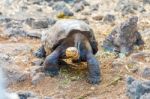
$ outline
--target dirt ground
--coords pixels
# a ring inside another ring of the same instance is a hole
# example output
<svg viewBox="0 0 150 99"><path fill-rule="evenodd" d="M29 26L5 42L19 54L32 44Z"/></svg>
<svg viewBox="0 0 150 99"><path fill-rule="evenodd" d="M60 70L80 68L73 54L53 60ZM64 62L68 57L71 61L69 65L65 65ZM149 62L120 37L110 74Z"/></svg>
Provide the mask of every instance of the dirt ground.
<svg viewBox="0 0 150 99"><path fill-rule="evenodd" d="M101 82L99 85L91 85L86 82L86 70L82 70L74 69L70 68L70 69L65 68L63 69L58 77L50 78L52 77L44 77L46 78L36 85L32 85L31 82L31 80L26 81L15 84L9 86L9 89L12 91L27 90L32 91L40 95L41 96L53 96L57 99L61 98L68 99L115 99L127 99L126 95L125 94L125 83L124 78L126 73L126 69L124 68L116 72L112 67L112 63L115 58L111 53L109 57L109 54L101 51L104 51L101 49L100 53L104 53L98 56L97 56L99 61L101 62L100 68L101 68L102 81ZM34 51L40 46L40 40L36 39L24 38L20 38L18 42L13 42L8 39L2 38L0 40L2 45L3 44L10 44L15 45L19 43L24 44L31 45L32 47L32 51ZM30 53L28 53L31 60L30 59L29 63L23 63L19 61L18 62L17 64L20 66L21 70L23 70L32 66L32 62L37 59L32 54L32 52ZM100 39L98 37L104 37L104 35L102 34L96 34L99 36L95 36L98 38L96 39ZM18 55L22 56L22 53L18 54Z"/></svg>
<svg viewBox="0 0 150 99"><path fill-rule="evenodd" d="M41 95L41 99L44 99L44 96L49 96L54 98L55 99L129 99L126 95L126 85L125 78L126 80L126 75L137 75L134 73L132 73L127 70L125 66L123 66L119 69L113 68L112 64L113 62L116 58L115 54L108 53L104 51L101 47L103 41L108 34L115 26L124 20L128 18L115 13L115 15L119 17L118 18L115 23L111 24L101 24L100 22L92 20L91 16L87 16L87 18L90 23L90 24L94 31L99 45L99 51L96 56L100 63L101 63L100 67L102 80L100 84L98 85L91 85L86 82L86 75L87 73L86 68L81 70L79 69L75 69L70 67L68 68L62 68L59 75L56 77L51 77L47 76L41 81L38 84L34 85L31 83L31 79L26 80L24 81L9 85L8 90L14 92L21 90L30 91L37 93L40 97ZM24 71L31 67L32 67L32 63L36 60L38 60L38 58L34 57L32 53L40 46L40 39L33 38L27 37L8 38L2 37L0 35L0 46L4 46L9 45L9 47L24 45L30 46L31 47L31 51L26 53L22 52L21 52L16 55L18 57L15 61L16 63L19 67L21 71ZM101 2L98 0L92 0L94 1L86 0L88 1L92 4L97 3L97 2L101 4L101 8L99 12L99 13L104 14L103 12L107 12L107 10L111 10L115 5L116 0L112 0L110 3L110 0L106 0L105 2ZM142 31L147 28L150 28L150 20L144 18L142 14L138 13L135 15L137 15L141 18L139 23L139 30ZM149 43L150 41L146 41L145 47L144 50L150 50L150 46ZM27 62L22 62L24 54L29 58ZM10 48L4 48L4 52L8 52L12 49ZM78 17L81 17L79 12L75 15ZM3 29L0 29L1 34L3 31L4 33ZM124 60L129 58L127 56ZM82 66L85 67L87 66Z"/></svg>

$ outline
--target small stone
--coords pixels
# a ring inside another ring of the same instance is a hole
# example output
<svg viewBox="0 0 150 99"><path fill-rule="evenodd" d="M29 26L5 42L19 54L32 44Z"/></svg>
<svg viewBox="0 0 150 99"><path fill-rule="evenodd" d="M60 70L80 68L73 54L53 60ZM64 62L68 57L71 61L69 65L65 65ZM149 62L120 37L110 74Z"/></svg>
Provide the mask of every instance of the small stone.
<svg viewBox="0 0 150 99"><path fill-rule="evenodd" d="M59 2L57 3L52 7L53 9L54 10L58 13L56 14L63 13L64 15L65 16L73 16L73 12L71 12L69 8L68 8L64 2Z"/></svg>
<svg viewBox="0 0 150 99"><path fill-rule="evenodd" d="M43 59L39 59L33 62L32 63L33 66L41 66L43 64L44 60Z"/></svg>
<svg viewBox="0 0 150 99"><path fill-rule="evenodd" d="M84 8L84 4L81 2L77 3L76 3L73 8L74 11L77 12L82 11Z"/></svg>
<svg viewBox="0 0 150 99"><path fill-rule="evenodd" d="M13 20L10 18L4 17L0 17L0 23L7 23L11 21Z"/></svg>
<svg viewBox="0 0 150 99"><path fill-rule="evenodd" d="M150 93L150 81L143 81L137 80L132 77L127 77L126 81L127 83L127 89L126 94L129 98L130 99L147 99L145 98L141 98L146 96L145 95L148 93Z"/></svg>
<svg viewBox="0 0 150 99"><path fill-rule="evenodd" d="M44 79L45 75L44 73L38 73L34 76L33 76L32 80L32 84L35 85L39 83L40 81Z"/></svg>
<svg viewBox="0 0 150 99"><path fill-rule="evenodd" d="M110 14L108 14L104 17L103 21L107 23L111 23L115 21L115 16Z"/></svg>
<svg viewBox="0 0 150 99"><path fill-rule="evenodd" d="M42 12L43 10L40 8L37 9L38 12Z"/></svg>
<svg viewBox="0 0 150 99"><path fill-rule="evenodd" d="M45 95L44 99L52 99L52 97L46 96Z"/></svg>
<svg viewBox="0 0 150 99"><path fill-rule="evenodd" d="M25 33L27 32L22 29L18 28L9 28L5 30L5 36L8 37L18 36L22 36L25 37L27 33Z"/></svg>
<svg viewBox="0 0 150 99"><path fill-rule="evenodd" d="M143 4L150 4L150 0L143 0Z"/></svg>
<svg viewBox="0 0 150 99"><path fill-rule="evenodd" d="M99 4L95 4L90 6L91 11L97 11L99 8Z"/></svg>
<svg viewBox="0 0 150 99"><path fill-rule="evenodd" d="M66 7L67 7L65 3L63 1L61 2L54 3L56 4L53 6L52 5L52 9L57 11L61 10Z"/></svg>
<svg viewBox="0 0 150 99"><path fill-rule="evenodd" d="M32 24L32 28L34 29L37 29L48 28L48 21L46 20L36 20L38 21L34 21Z"/></svg>
<svg viewBox="0 0 150 99"><path fill-rule="evenodd" d="M85 7L86 6L87 6L91 5L85 0L80 1L82 0L77 0L83 3Z"/></svg>
<svg viewBox="0 0 150 99"><path fill-rule="evenodd" d="M115 10L117 11L121 11L123 15L130 13L133 13L134 11L133 6L133 2L132 4L129 0L125 0L121 1L123 0L118 0L117 6L116 6Z"/></svg>
<svg viewBox="0 0 150 99"><path fill-rule="evenodd" d="M34 38L39 38L40 40L41 36L41 33L37 32L26 32L26 36Z"/></svg>
<svg viewBox="0 0 150 99"><path fill-rule="evenodd" d="M56 23L56 20L52 18L48 18L47 21L48 19L48 24L52 26L53 25Z"/></svg>
<svg viewBox="0 0 150 99"><path fill-rule="evenodd" d="M29 25L31 28L32 24L32 22L36 19L30 18L28 18L24 20L25 22L25 24Z"/></svg>
<svg viewBox="0 0 150 99"><path fill-rule="evenodd" d="M121 60L123 59L115 59L112 63L112 67L116 69L117 69L123 66L124 64L125 66L125 62Z"/></svg>
<svg viewBox="0 0 150 99"><path fill-rule="evenodd" d="M8 61L10 59L9 55L2 53L0 53L0 61Z"/></svg>
<svg viewBox="0 0 150 99"><path fill-rule="evenodd" d="M36 97L38 96L34 93L30 91L20 91L18 92L17 93L20 98L21 99L38 99Z"/></svg>
<svg viewBox="0 0 150 99"><path fill-rule="evenodd" d="M87 10L83 10L85 11L82 11L82 15L91 15L91 12Z"/></svg>
<svg viewBox="0 0 150 99"><path fill-rule="evenodd" d="M150 99L150 93L146 93L139 98L141 99Z"/></svg>
<svg viewBox="0 0 150 99"><path fill-rule="evenodd" d="M37 29L48 28L48 21L43 19L44 20L36 20L32 18L27 18L25 21L25 23L34 29Z"/></svg>
<svg viewBox="0 0 150 99"><path fill-rule="evenodd" d="M24 81L30 78L30 76L28 72L20 72L19 70L15 69L4 68L4 72L6 73L6 76L10 84L11 83L15 83L19 82Z"/></svg>
<svg viewBox="0 0 150 99"><path fill-rule="evenodd" d="M91 90L95 90L95 87L91 87Z"/></svg>
<svg viewBox="0 0 150 99"><path fill-rule="evenodd" d="M146 11L144 7L143 6L139 6L138 9L139 13L140 11L141 13Z"/></svg>
<svg viewBox="0 0 150 99"><path fill-rule="evenodd" d="M149 51L141 51L137 53L133 53L131 56L131 59L137 61L139 61L150 62L150 61L146 59L150 59L150 55Z"/></svg>
<svg viewBox="0 0 150 99"><path fill-rule="evenodd" d="M150 69L147 65L146 69L145 67L142 73L142 77L146 78L150 78Z"/></svg>
<svg viewBox="0 0 150 99"><path fill-rule="evenodd" d="M93 19L99 21L103 19L103 16L100 14L93 14L92 17Z"/></svg>
<svg viewBox="0 0 150 99"><path fill-rule="evenodd" d="M34 66L30 68L30 73L32 78L35 74L36 76L36 73L39 73L44 71L44 70L43 66Z"/></svg>

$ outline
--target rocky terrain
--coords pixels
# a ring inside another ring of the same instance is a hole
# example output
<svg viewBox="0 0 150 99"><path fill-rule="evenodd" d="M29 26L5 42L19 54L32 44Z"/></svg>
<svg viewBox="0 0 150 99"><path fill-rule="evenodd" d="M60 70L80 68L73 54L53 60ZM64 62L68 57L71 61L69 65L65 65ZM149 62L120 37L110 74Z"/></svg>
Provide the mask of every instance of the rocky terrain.
<svg viewBox="0 0 150 99"><path fill-rule="evenodd" d="M150 43L150 0L82 0L0 0L0 66L4 73L5 86L7 87L7 91L11 93L17 93L21 99L129 99L150 99ZM42 65L43 59L36 58L33 54L36 49L40 46L40 38L43 32L48 32L57 20L61 20L62 19L77 19L82 20L89 24L94 31L99 46L99 50L95 57L101 62L102 82L98 85L90 85L85 81L86 77L86 64L81 64L73 66L72 65L68 68L65 67L61 69L59 76L55 77L50 77L44 73ZM137 16L139 20L138 21L138 30L142 36L145 43L142 48L137 46L134 47L134 51L127 57L122 56L118 57L115 53L111 53L104 50L102 47L103 42L115 27L126 20L132 16ZM4 95L0 92L0 96Z"/></svg>

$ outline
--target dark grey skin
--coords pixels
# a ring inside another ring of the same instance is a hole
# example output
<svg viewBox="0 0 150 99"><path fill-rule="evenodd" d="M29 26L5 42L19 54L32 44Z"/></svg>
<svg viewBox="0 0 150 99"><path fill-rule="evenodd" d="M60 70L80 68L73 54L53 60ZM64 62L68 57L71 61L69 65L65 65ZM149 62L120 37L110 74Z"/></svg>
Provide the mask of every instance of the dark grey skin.
<svg viewBox="0 0 150 99"><path fill-rule="evenodd" d="M52 49L54 49L50 55L46 56L46 51L44 50L44 46L41 46L37 51L35 54L36 56L41 58L42 57L46 57L44 63L45 71L47 71L52 75L50 76L54 76L58 75L59 71L59 63L61 59L66 58L65 53L66 49L69 47L76 47L78 49L80 56L81 57L77 60L73 60L73 62L75 62L86 61L88 65L88 74L89 72L88 78L88 82L91 84L99 84L100 82L100 70L99 65L100 65L98 61L95 57L94 55L97 51L97 45L92 45L96 49L92 49L91 45L89 41L87 37L81 33L80 32L82 31L77 30L73 30L71 34L70 32L71 36L70 34L66 39L62 40L60 44L54 48ZM87 32L85 31L84 31L82 32Z"/></svg>

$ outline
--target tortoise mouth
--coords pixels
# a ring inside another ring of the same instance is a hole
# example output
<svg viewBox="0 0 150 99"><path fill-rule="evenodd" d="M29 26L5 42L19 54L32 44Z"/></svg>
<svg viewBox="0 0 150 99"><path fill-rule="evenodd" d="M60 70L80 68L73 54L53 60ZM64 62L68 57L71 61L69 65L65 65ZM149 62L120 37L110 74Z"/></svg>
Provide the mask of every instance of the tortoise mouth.
<svg viewBox="0 0 150 99"><path fill-rule="evenodd" d="M75 47L69 47L67 48L65 53L67 58L76 59L74 60L79 59L79 55L80 56L77 48Z"/></svg>

